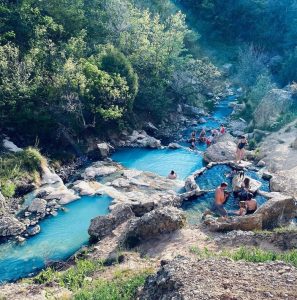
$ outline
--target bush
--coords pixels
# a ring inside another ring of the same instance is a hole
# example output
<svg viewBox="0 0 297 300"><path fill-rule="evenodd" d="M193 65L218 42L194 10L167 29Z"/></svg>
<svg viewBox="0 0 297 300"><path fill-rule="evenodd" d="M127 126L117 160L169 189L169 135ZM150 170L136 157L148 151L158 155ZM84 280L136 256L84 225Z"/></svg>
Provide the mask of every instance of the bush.
<svg viewBox="0 0 297 300"><path fill-rule="evenodd" d="M15 187L15 183L19 180L23 179L28 180L38 181L39 177L42 167L46 165L46 160L40 153L37 149L29 147L23 151L15 153L6 154L0 158L0 185L3 195L7 197L11 197L14 195Z"/></svg>

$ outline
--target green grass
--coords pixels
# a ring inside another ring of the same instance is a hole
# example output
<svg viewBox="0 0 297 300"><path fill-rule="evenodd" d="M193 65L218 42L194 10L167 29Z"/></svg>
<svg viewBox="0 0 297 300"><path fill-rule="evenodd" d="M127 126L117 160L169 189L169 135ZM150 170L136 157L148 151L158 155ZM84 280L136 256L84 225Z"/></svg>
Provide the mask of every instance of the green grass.
<svg viewBox="0 0 297 300"><path fill-rule="evenodd" d="M0 185L2 194L6 197L13 197L16 186L15 183L19 180L38 181L39 177L42 167L46 165L46 160L40 153L37 149L29 147L23 151L15 153L11 153L3 155L0 159Z"/></svg>
<svg viewBox="0 0 297 300"><path fill-rule="evenodd" d="M146 270L137 273L117 275L114 279L110 280L105 280L101 279L97 280L95 284L90 288L85 288L80 291L74 295L74 300L127 300L134 299L136 292L139 287L143 286L147 277L151 274L151 270Z"/></svg>
<svg viewBox="0 0 297 300"><path fill-rule="evenodd" d="M32 279L34 283L41 284L53 282L59 283L58 284L73 291L80 289L85 283L85 278L92 275L96 271L103 270L103 262L100 260L95 260L79 259L81 260L76 260L76 264L70 268L65 271L61 272L56 271L52 268L48 268L39 273L37 276Z"/></svg>
<svg viewBox="0 0 297 300"><path fill-rule="evenodd" d="M245 261L257 263L263 262L274 261L281 261L292 264L293 266L297 267L297 249L292 250L285 252L277 253L279 252L269 251L263 250L258 248L254 248L242 247L234 251L227 250L220 252L214 252L207 249L208 248L200 249L197 247L191 247L190 252L197 255L200 259L204 259L212 257L220 258L225 257L233 259L235 261L243 260Z"/></svg>
<svg viewBox="0 0 297 300"><path fill-rule="evenodd" d="M63 287L64 287L73 292L73 299L78 300L127 300L134 299L137 289L143 285L147 277L152 273L152 269L146 269L139 271L135 271L128 269L117 269L112 271L111 275L111 279L97 278L93 279L92 276L97 272L104 271L103 262L94 260L81 259L76 261L76 264L65 271L60 272L56 271L52 268L48 268L39 273L35 278L24 280L25 282L39 284L49 284L56 283Z"/></svg>

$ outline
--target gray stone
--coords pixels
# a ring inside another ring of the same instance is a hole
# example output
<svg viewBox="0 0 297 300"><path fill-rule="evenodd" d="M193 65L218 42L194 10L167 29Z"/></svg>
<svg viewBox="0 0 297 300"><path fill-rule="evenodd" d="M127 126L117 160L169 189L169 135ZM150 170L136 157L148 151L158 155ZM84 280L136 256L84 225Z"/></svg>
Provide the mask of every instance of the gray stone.
<svg viewBox="0 0 297 300"><path fill-rule="evenodd" d="M39 233L41 229L39 225L35 225L37 226L27 228L27 232L29 236L33 236Z"/></svg>
<svg viewBox="0 0 297 300"><path fill-rule="evenodd" d="M112 232L115 228L129 219L134 217L134 213L129 205L121 204L120 205L116 205L116 207L111 211L113 212L105 216L99 216L91 220L91 223L89 227L88 232L90 236L92 241L97 241L112 233Z"/></svg>
<svg viewBox="0 0 297 300"><path fill-rule="evenodd" d="M183 147L177 143L170 143L168 146L169 149L179 149Z"/></svg>
<svg viewBox="0 0 297 300"><path fill-rule="evenodd" d="M47 203L48 202L43 199L35 198L31 203L28 208L28 211L32 213L38 213L42 214L45 213L47 204Z"/></svg>
<svg viewBox="0 0 297 300"><path fill-rule="evenodd" d="M233 137L227 133L219 137L218 142L214 144L207 148L207 149L204 153L204 160L207 162L221 162L233 160L235 159L236 148L237 148L236 144Z"/></svg>
<svg viewBox="0 0 297 300"><path fill-rule="evenodd" d="M105 158L109 156L111 147L110 146L110 145L104 142L105 143L101 143L97 144L98 150L99 148L100 156L103 158Z"/></svg>
<svg viewBox="0 0 297 300"><path fill-rule="evenodd" d="M8 214L0 217L0 237L6 237L19 235L23 233L25 231L26 227L26 226L13 216Z"/></svg>
<svg viewBox="0 0 297 300"><path fill-rule="evenodd" d="M172 207L163 207L154 210L148 213L143 215L142 217L130 220L127 229L124 233L121 238L121 244L128 248L132 248L138 245L142 242L149 239L157 237L162 234L170 233L182 228L185 224L186 219L184 213L180 210L176 208Z"/></svg>
<svg viewBox="0 0 297 300"><path fill-rule="evenodd" d="M285 113L289 111L291 106L293 102L292 93L288 91L281 89L273 89L268 92L260 102L254 113L254 124L256 128L266 128L270 126L275 123L280 115Z"/></svg>

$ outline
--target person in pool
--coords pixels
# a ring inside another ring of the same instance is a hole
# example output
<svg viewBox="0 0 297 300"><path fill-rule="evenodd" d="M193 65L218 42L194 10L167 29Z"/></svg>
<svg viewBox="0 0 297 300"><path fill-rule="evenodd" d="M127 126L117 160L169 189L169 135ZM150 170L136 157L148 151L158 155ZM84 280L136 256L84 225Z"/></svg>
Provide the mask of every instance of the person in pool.
<svg viewBox="0 0 297 300"><path fill-rule="evenodd" d="M173 170L169 173L168 178L168 179L172 179L173 180L177 178L177 175L175 171Z"/></svg>
<svg viewBox="0 0 297 300"><path fill-rule="evenodd" d="M206 133L205 128L202 128L202 129L199 135L199 141L202 142L206 142Z"/></svg>
<svg viewBox="0 0 297 300"><path fill-rule="evenodd" d="M257 209L257 202L254 198L253 200L253 195L252 193L248 193L247 198L247 200L245 201L247 209L247 210L246 214L248 215L249 214L253 214Z"/></svg>
<svg viewBox="0 0 297 300"><path fill-rule="evenodd" d="M226 127L225 129L224 124L221 124L220 127L220 134L222 135L226 133Z"/></svg>
<svg viewBox="0 0 297 300"><path fill-rule="evenodd" d="M219 187L218 186L215 192L215 198L212 209L215 213L219 214L220 216L227 217L227 211L224 207L224 205L226 201L229 196L229 194L226 190L228 186L229 185L225 182L222 182Z"/></svg>
<svg viewBox="0 0 297 300"><path fill-rule="evenodd" d="M237 144L236 157L236 162L238 163L242 162L241 161L244 157L245 152L245 148L248 144L248 142L245 136L241 136L240 135L239 140Z"/></svg>

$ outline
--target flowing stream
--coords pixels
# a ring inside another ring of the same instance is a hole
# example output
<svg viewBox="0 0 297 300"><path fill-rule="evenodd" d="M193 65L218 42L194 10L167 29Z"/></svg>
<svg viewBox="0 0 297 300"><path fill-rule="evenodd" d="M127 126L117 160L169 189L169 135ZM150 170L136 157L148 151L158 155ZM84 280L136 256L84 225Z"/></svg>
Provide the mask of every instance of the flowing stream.
<svg viewBox="0 0 297 300"><path fill-rule="evenodd" d="M40 222L41 229L40 233L21 244L17 244L10 242L0 245L0 282L12 281L35 274L39 270L45 267L49 262L64 260L68 258L84 245L87 245L89 237L87 231L91 219L99 215L104 215L108 213L108 207L111 201L110 197L104 196L97 196L95 197L84 197L74 202L67 205L65 212L60 211L56 217L50 217ZM198 146L198 151L193 151L183 148L175 150L166 149L156 150L128 148L117 151L112 157L115 161L122 163L125 167L130 168L153 172L165 177L173 169L177 172L179 179L184 179L196 170L203 166L203 160L201 151L205 151L205 145L202 144ZM212 116L206 117L206 123L189 127L183 131L183 135L184 139L188 138L192 130L199 130L203 127L207 128L208 130L219 127L220 123L225 123L232 110L228 105L229 102L234 100L236 96L229 96L218 104L215 108ZM186 212L191 223L196 223L200 221L202 212L209 207L213 200L213 193L209 193L193 201L185 203L183 207ZM231 169L226 166L218 166L211 169L198 178L198 183L202 188L213 189L222 181L227 181L225 176ZM264 184L262 189L268 190L268 182L264 182L255 172L249 172L249 175L259 180ZM227 204L227 209L236 209L237 204L231 196ZM262 204L266 199L257 197L259 204ZM185 146L189 146L186 142L180 142Z"/></svg>

